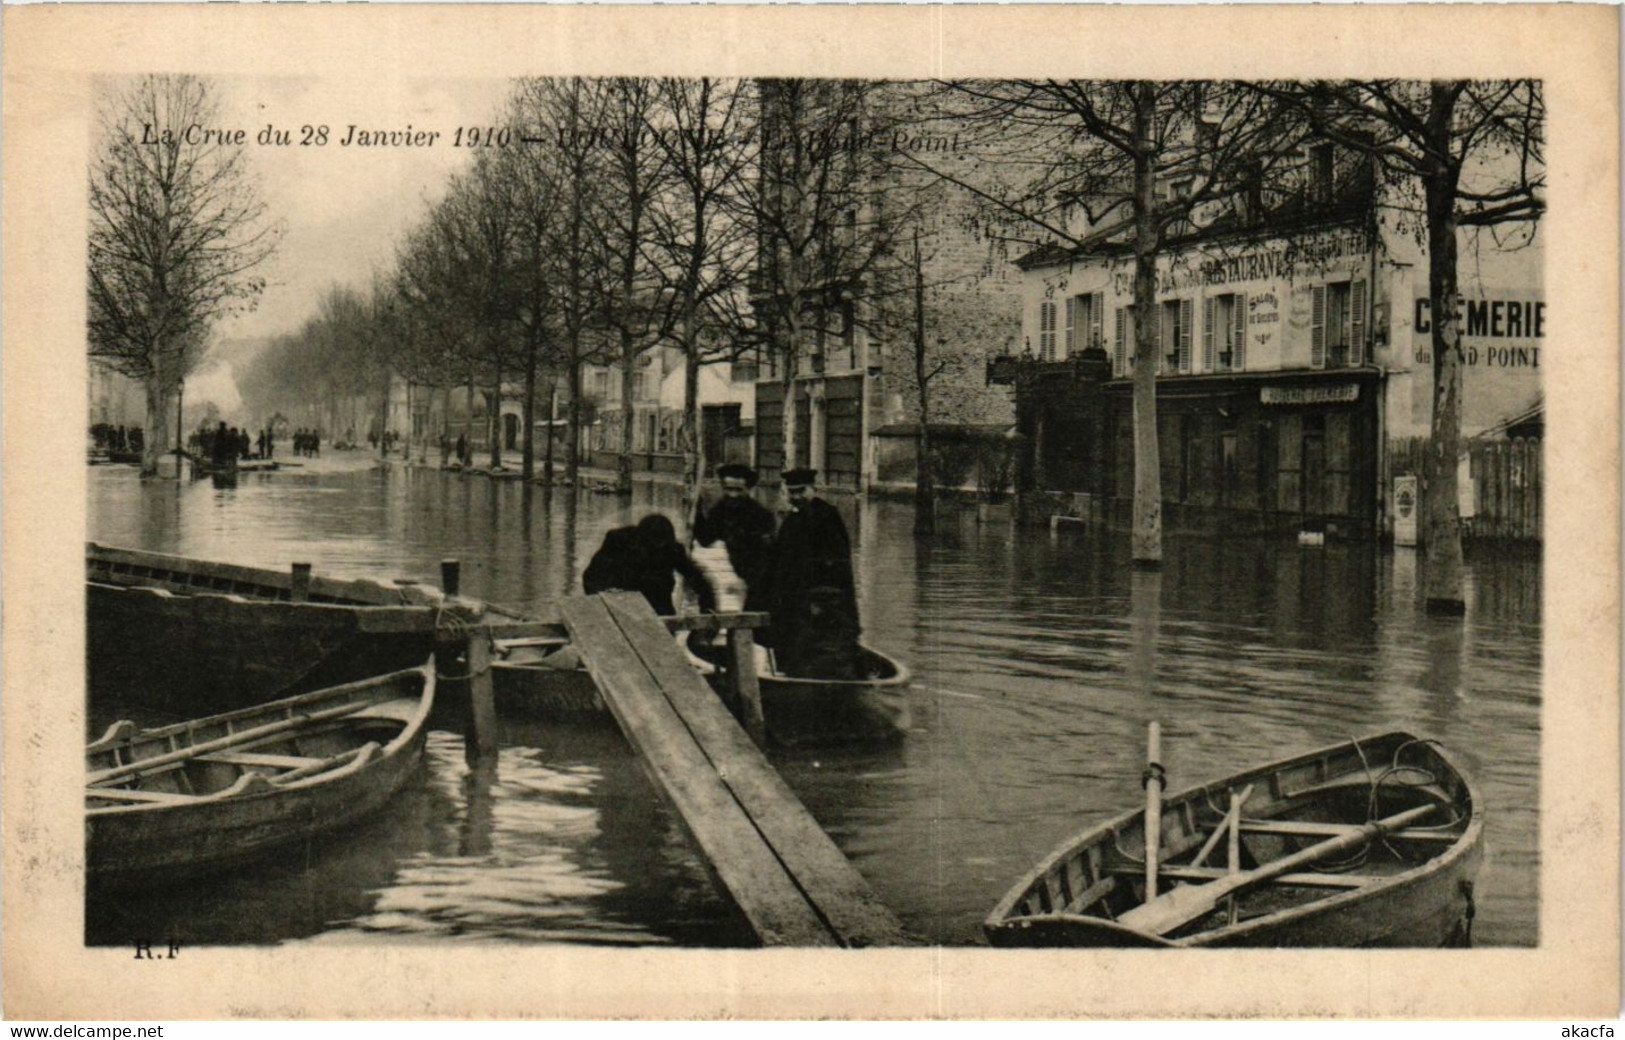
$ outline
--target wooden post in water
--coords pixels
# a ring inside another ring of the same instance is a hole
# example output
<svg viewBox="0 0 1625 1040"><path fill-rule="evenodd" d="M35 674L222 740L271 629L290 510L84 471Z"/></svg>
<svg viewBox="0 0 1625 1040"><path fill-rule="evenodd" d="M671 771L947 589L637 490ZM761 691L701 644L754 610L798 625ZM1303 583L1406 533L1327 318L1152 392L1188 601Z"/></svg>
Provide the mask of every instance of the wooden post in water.
<svg viewBox="0 0 1625 1040"><path fill-rule="evenodd" d="M441 561L441 581L443 593L448 596L455 596L459 594L460 582L460 561L455 559L446 559Z"/></svg>
<svg viewBox="0 0 1625 1040"><path fill-rule="evenodd" d="M1149 902L1157 897L1161 823L1161 798L1163 786L1163 768L1160 762L1160 750L1161 738L1159 722L1151 722L1149 728L1147 766L1145 775L1146 807L1144 815L1145 883L1145 901Z"/></svg>
<svg viewBox="0 0 1625 1040"><path fill-rule="evenodd" d="M302 563L296 562L291 565L291 580L290 593L292 602L309 602L312 571L312 565L308 563Z"/></svg>
<svg viewBox="0 0 1625 1040"><path fill-rule="evenodd" d="M470 630L467 647L469 705L468 730L465 736L465 757L472 761L494 756L497 750L497 726L492 669L493 641L489 627L479 626Z"/></svg>
<svg viewBox="0 0 1625 1040"><path fill-rule="evenodd" d="M758 747L765 747L766 739L759 684L755 668L754 640L751 628L728 628L727 638L730 655L729 669L733 698L738 707L742 725Z"/></svg>

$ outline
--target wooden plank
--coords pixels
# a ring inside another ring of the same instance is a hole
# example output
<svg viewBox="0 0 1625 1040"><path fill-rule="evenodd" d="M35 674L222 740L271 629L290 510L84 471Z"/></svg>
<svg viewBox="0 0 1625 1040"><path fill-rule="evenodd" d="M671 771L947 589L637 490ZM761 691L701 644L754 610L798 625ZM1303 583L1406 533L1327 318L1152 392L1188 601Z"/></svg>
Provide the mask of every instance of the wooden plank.
<svg viewBox="0 0 1625 1040"><path fill-rule="evenodd" d="M584 662L629 741L644 759L657 787L679 813L721 883L766 945L830 946L837 941L765 843L752 822L724 784L615 622L600 597L567 599L562 615ZM698 681L698 676L684 663L685 674Z"/></svg>
<svg viewBox="0 0 1625 1040"><path fill-rule="evenodd" d="M658 619L673 633L681 631L715 632L727 629L760 629L770 625L770 616L763 612L735 612L731 613L673 616ZM534 640L569 642L569 634L562 619L540 619L531 621L495 622L489 626L494 639L504 642Z"/></svg>
<svg viewBox="0 0 1625 1040"><path fill-rule="evenodd" d="M641 596L633 593L608 593L600 597L671 704L764 839L843 942L849 945L899 945L908 941L899 922L875 896L869 886L764 757L679 652Z"/></svg>

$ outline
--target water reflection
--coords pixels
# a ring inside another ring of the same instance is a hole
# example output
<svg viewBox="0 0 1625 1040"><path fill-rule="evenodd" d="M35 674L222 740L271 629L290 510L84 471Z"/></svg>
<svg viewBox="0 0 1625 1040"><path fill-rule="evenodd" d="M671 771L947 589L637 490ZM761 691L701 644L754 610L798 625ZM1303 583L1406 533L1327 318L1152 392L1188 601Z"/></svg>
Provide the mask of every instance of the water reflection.
<svg viewBox="0 0 1625 1040"><path fill-rule="evenodd" d="M838 500L854 537L864 639L908 661L918 678L910 693L914 730L902 746L884 751L840 750L776 758L793 788L910 930L935 943L979 943L981 918L1011 883L1069 833L1139 803L1146 721L1160 719L1171 786L1197 782L1282 755L1386 728L1408 728L1443 740L1481 782L1492 865L1480 885L1476 943L1532 945L1536 940L1542 571L1537 556L1470 557L1466 619L1430 619L1419 608L1415 557L1374 547L1168 538L1161 572L1131 570L1126 536L1077 527L1052 535L945 511L935 537L916 540L907 502ZM426 937L729 945L745 937L618 733L505 721L495 772L467 767L454 721L434 735L425 784L397 808L376 853L354 847L334 851L350 875L322 914L298 871L283 878L289 906L273 913L261 888L226 882L206 894L218 912L191 924L193 934L222 929L215 941L266 941L305 935L324 942ZM606 531L658 508L677 516L677 489L638 484L630 499L445 474L314 461L322 466L243 480L234 491L138 480L109 466L92 470L91 537L107 542L282 568L292 559L311 560L321 574L433 578L443 558L460 558L467 592L537 613L578 587L581 568ZM101 935L128 932L129 906L110 911ZM233 921L268 914L263 935Z"/></svg>

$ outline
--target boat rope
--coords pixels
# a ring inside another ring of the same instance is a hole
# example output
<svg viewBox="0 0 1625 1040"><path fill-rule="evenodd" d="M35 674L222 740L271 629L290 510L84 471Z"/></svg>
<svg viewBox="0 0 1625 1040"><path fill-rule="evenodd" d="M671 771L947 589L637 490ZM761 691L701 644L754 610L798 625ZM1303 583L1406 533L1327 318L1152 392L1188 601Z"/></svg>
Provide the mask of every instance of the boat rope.
<svg viewBox="0 0 1625 1040"><path fill-rule="evenodd" d="M1142 788L1148 787L1149 783L1154 779L1166 786L1166 771L1161 763L1153 762L1148 764L1142 775Z"/></svg>

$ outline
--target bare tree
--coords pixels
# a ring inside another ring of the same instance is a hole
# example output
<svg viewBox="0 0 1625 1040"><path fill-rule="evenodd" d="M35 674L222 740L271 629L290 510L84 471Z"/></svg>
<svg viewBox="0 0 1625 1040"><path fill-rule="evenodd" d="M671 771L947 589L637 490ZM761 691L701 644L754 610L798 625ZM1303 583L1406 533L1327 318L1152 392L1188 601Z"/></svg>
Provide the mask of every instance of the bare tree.
<svg viewBox="0 0 1625 1040"><path fill-rule="evenodd" d="M567 433L566 479L572 487L578 485L583 418L583 369L603 353L593 334L606 279L601 250L596 249L593 234L598 183L603 173L602 125L606 91L602 82L573 78L522 80L516 95L521 124L538 142L556 184L558 215L550 245L548 277L555 287L555 308L559 329L558 353L568 384L569 423Z"/></svg>
<svg viewBox="0 0 1625 1040"><path fill-rule="evenodd" d="M1328 140L1375 156L1392 190L1420 195L1429 265L1429 295L1432 312L1432 416L1423 474L1424 597L1430 612L1459 614L1464 611L1457 457L1461 447L1461 327L1457 311L1458 229L1532 223L1545 211L1544 108L1542 85L1538 80L1465 81L1375 81L1260 84L1259 91L1292 104Z"/></svg>
<svg viewBox="0 0 1625 1040"><path fill-rule="evenodd" d="M736 357L744 339L741 301L753 255L745 178L754 154L747 131L749 98L742 82L703 78L662 80L658 121L649 127L667 155L671 179L662 205L655 210L655 240L678 313L673 337L684 354L684 408L680 442L684 455L685 511L691 515L704 471L698 386L701 367L714 360Z"/></svg>
<svg viewBox="0 0 1625 1040"><path fill-rule="evenodd" d="M1157 260L1171 235L1197 231L1204 210L1263 178L1283 154L1292 129L1272 100L1232 84L1201 82L1013 80L944 83L940 100L949 120L964 132L999 178L990 185L970 182L924 156L904 153L901 157L982 199L985 213L1017 242L1085 249L1128 237L1134 254L1134 313L1133 392L1134 482L1132 556L1136 566L1158 567L1162 558L1161 467L1156 418L1158 330L1154 317ZM1159 191L1159 183L1177 180L1188 186L1178 195Z"/></svg>
<svg viewBox="0 0 1625 1040"><path fill-rule="evenodd" d="M659 98L659 82L645 78L618 78L604 81L600 131L603 138L603 168L597 204L588 211L594 240L606 278L599 296L600 319L609 337L609 349L620 370L620 432L616 487L621 494L631 493L635 369L648 352L669 335L672 325L672 299L664 289L655 242L656 208L671 176L670 158L651 125Z"/></svg>
<svg viewBox="0 0 1625 1040"><path fill-rule="evenodd" d="M751 219L759 253L751 299L773 345L783 393L783 472L797 465L794 387L807 347L807 335L829 331L832 321L848 324L858 303L877 294L876 277L890 259L893 238L920 208L920 199L897 191L885 158L887 116L874 102L881 85L861 81L779 79L757 81L757 189L751 197Z"/></svg>
<svg viewBox="0 0 1625 1040"><path fill-rule="evenodd" d="M219 104L208 81L192 76L150 75L103 96L98 109L98 137L89 173L88 348L90 357L146 384L143 474L156 474L159 458L167 452L166 401L197 362L212 323L235 310L251 308L265 283L252 273L273 252L280 232L267 222L241 147L203 129L221 126Z"/></svg>

